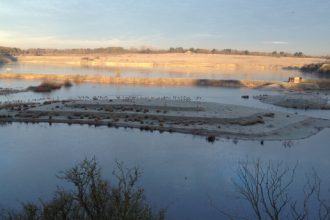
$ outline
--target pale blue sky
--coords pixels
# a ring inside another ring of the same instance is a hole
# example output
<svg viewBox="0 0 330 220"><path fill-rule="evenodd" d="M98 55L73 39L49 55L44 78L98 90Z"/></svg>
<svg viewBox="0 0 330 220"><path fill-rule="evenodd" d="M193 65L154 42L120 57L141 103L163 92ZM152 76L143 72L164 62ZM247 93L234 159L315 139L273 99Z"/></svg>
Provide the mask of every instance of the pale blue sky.
<svg viewBox="0 0 330 220"><path fill-rule="evenodd" d="M290 52L302 51L306 54L317 55L325 55L330 54L330 0L179 0L49 0L0 0L0 45L25 48L37 47L44 48L90 48L116 46L127 47L145 45L160 49L172 47L223 49L228 48L242 50L271 52L275 50Z"/></svg>

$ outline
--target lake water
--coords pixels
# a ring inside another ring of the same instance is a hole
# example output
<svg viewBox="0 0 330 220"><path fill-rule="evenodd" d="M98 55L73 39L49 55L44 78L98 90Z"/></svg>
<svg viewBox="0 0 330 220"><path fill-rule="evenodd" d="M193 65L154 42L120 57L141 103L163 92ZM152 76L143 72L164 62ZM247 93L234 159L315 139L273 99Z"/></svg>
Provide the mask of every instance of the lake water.
<svg viewBox="0 0 330 220"><path fill-rule="evenodd" d="M58 183L68 189L73 186L55 178L57 172L73 166L77 160L82 161L86 155L89 159L95 155L103 167L104 176L114 181L111 173L115 167L115 160L124 161L127 167L140 165L144 173L138 185L146 189L148 199L153 203L164 206L174 202L168 211L168 218L173 219L221 219L220 213L206 203L209 194L219 207L226 206L237 207L237 202L221 197L220 194L226 192L230 194L234 192L230 179L239 159L262 157L265 163L269 160L281 160L292 168L298 160L298 168L291 194L296 198L301 199L303 185L305 181L305 172L310 172L312 168L318 171L323 182L324 190L328 189L330 184L330 177L328 170L330 166L330 152L329 143L330 129L324 129L316 135L304 140L294 140L293 145L285 147L283 142L279 141L265 142L263 146L257 141L246 141L238 140L237 144L233 140L221 139L212 144L206 142L205 137L174 133L147 132L136 129L97 127L84 125L50 124L1 123L0 128L0 203L16 208L20 205L18 201L36 201L40 197L50 199ZM73 87L56 90L50 93L36 93L30 92L14 94L0 97L0 102L13 101L19 100L23 101L76 98L83 96L93 97L98 96L113 98L117 96L168 97L177 96L202 97L203 101L232 104L277 110L320 118L330 119L329 111L288 109L265 104L251 97L266 94L280 94L280 91L263 91L247 89L200 87L114 85L94 83L74 83ZM57 73L62 68L64 74L78 74L93 74L100 70L109 71L109 74L115 74L116 69L95 67L86 68L78 67L65 67L16 65L11 67L21 71L36 72L33 68L45 73ZM146 77L161 75L165 77L179 77L178 73L171 74L164 69L160 71L121 69L122 75ZM0 88L24 88L39 85L41 81L30 81L13 79L0 79ZM192 76L196 78L200 76L213 77L224 77L219 73L214 75L202 73ZM267 79L282 80L278 75L272 76L266 74ZM191 77L188 73L183 71L180 78ZM249 95L251 99L242 99L241 95ZM252 213L245 207L247 214Z"/></svg>
<svg viewBox="0 0 330 220"><path fill-rule="evenodd" d="M7 95L8 96L0 95L0 102L12 101L16 101L20 100L25 101L37 100L42 102L48 99L66 99L70 98L75 99L83 96L91 98L94 96L99 96L111 98L116 98L116 96L131 96L154 97L162 97L166 96L171 97L175 96L202 97L203 101L230 104L241 105L266 109L270 109L284 111L290 113L296 113L307 116L330 119L329 111L323 110L310 110L294 109L275 106L263 103L251 97L266 94L270 95L281 94L281 91L262 91L251 89L240 88L208 87L198 87L188 86L184 87L176 86L154 86L132 85L118 85L94 83L74 83L74 86L53 91L49 93L39 93L29 92ZM0 87L5 88L23 89L29 86L37 86L42 82L38 80L0 79ZM250 99L241 99L242 95L249 95Z"/></svg>
<svg viewBox="0 0 330 220"><path fill-rule="evenodd" d="M144 173L137 185L146 189L147 196L150 201L165 207L173 201L175 203L168 209L168 218L173 219L220 219L220 214L206 203L209 194L219 207L226 206L237 207L238 203L221 196L221 193L235 193L230 178L239 159L245 159L247 155L251 158L261 157L265 164L268 160L283 161L292 168L298 160L298 168L295 178L294 184L291 188L292 195L296 198L301 199L303 185L306 180L304 174L313 168L318 171L323 182L324 190L330 186L330 178L328 170L330 166L330 154L329 141L330 129L326 129L314 136L305 140L293 141L292 147L284 147L283 142L278 141L266 142L262 145L256 141L239 141L235 144L232 140L221 139L213 144L207 143L204 137L174 133L142 132L137 129L94 127L85 125L49 124L42 123L36 124L12 123L0 125L0 186L0 203L14 207L18 207L18 201L36 201L40 197L49 199L58 184L68 189L73 186L55 177L58 171L72 167L76 161L82 161L86 155L89 159L95 155L103 168L104 176L114 182L111 172L115 167L115 160L124 161L127 167L140 165ZM251 214L248 207L245 207L246 212Z"/></svg>
<svg viewBox="0 0 330 220"><path fill-rule="evenodd" d="M262 70L234 69L230 70L213 68L176 68L152 67L142 68L130 67L98 66L65 65L59 65L43 64L33 65L15 62L14 62L0 66L0 72L6 72L6 68L12 68L12 72L17 73L36 73L53 74L76 75L78 74L83 75L90 75L115 76L119 69L121 72L121 77L134 77L157 78L184 78L207 79L231 79L242 80L246 79L253 80L265 80L288 81L289 76L301 76L305 79L316 79L330 77L322 74L314 74L298 71L300 70L289 70L285 69L279 70Z"/></svg>

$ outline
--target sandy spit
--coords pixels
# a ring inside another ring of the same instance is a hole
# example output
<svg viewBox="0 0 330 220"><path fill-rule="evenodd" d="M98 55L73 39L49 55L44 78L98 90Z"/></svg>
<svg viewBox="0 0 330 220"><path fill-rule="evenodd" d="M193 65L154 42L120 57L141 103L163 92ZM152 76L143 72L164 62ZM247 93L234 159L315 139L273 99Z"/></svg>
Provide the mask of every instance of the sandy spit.
<svg viewBox="0 0 330 220"><path fill-rule="evenodd" d="M315 109L330 110L330 106L329 99L330 91L320 91L314 92L316 91L312 92L296 92L294 93L290 92L284 93L280 95L273 95L271 96L267 95L259 96L255 96L254 98L259 100L264 103L285 107L299 109Z"/></svg>

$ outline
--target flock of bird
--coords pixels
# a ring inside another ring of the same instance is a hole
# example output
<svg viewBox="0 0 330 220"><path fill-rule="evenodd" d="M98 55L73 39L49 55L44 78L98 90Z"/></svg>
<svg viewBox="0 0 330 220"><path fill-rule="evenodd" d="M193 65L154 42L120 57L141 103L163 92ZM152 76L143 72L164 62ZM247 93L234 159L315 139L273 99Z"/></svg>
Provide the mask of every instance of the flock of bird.
<svg viewBox="0 0 330 220"><path fill-rule="evenodd" d="M133 96L116 96L117 99L122 99L124 101L128 102L132 101L136 99L141 99L158 100L176 100L187 101L196 100L194 101L202 100L202 98L198 96L193 98L184 96L175 96L169 97L171 96L155 97L151 97Z"/></svg>
<svg viewBox="0 0 330 220"><path fill-rule="evenodd" d="M116 98L121 100L125 102L132 102L135 100L139 99L160 100L172 100L191 101L196 101L205 100L201 98L203 97L198 96L193 98L185 96L173 96L153 97L132 96L116 96ZM112 96L95 96L91 97L87 96L79 96L75 97L71 97L67 99L72 100L79 100L77 101L84 100L110 100ZM47 96L49 97L44 97L32 99L27 99L26 102L40 102L46 100L60 100L60 98L58 97L51 97ZM7 101L0 101L0 104L19 103L23 103L26 101L22 100L12 100L11 98L15 97L12 95L6 95Z"/></svg>

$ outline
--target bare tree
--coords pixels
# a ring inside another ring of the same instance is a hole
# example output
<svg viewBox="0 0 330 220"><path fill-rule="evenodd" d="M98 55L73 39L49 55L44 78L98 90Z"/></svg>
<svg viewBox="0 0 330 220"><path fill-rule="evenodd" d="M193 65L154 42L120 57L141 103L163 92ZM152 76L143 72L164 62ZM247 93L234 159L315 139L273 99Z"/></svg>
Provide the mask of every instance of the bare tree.
<svg viewBox="0 0 330 220"><path fill-rule="evenodd" d="M150 205L146 199L144 190L136 186L137 183L142 174L138 167L129 168L125 168L122 163L116 162L118 170L112 174L118 179L118 184L112 186L109 181L103 179L101 171L103 169L99 166L95 157L89 160L86 157L82 162L78 162L74 167L65 171L61 171L58 177L74 184L76 189L67 191L58 187L51 201L46 202L40 199L41 204L31 203L21 203L22 207L22 211L15 211L9 208L2 208L0 211L0 219L11 220L20 220L25 219L38 220L76 219L89 220L118 219L128 220L135 219L165 219L166 208L160 208Z"/></svg>
<svg viewBox="0 0 330 220"><path fill-rule="evenodd" d="M297 206L297 201L291 204L290 214L288 218L298 219L296 220L310 219L310 210L308 206L308 202L310 201L313 196L316 197L316 201L318 202L318 218L324 220L329 220L330 218L330 202L325 199L321 197L321 182L322 182L317 173L317 172L313 169L312 173L306 173L306 177L307 179L306 184L305 184L303 189L304 199L302 203L302 211L299 211L299 209ZM313 216L313 220L317 217Z"/></svg>
<svg viewBox="0 0 330 220"><path fill-rule="evenodd" d="M321 181L314 169L312 174L306 174L307 182L304 187L304 201L302 201L302 208L299 208L301 202L295 201L291 203L293 199L290 193L290 188L294 180L294 177L298 163L291 170L286 164L284 167L283 162L277 162L269 161L265 168L262 164L261 158L257 158L256 160L252 159L252 165L250 166L249 160L239 161L235 171L236 177L231 178L236 194L234 195L226 195L227 197L245 201L249 204L253 211L253 219L270 219L275 220L287 218L288 219L298 219L300 220L309 218L309 209L308 205L312 195L316 194L319 205L319 219L329 219L330 209L329 202L326 200L321 198ZM215 208L230 219L249 219L249 218L236 209L230 209L226 207L220 208L216 205L209 195L209 204Z"/></svg>

